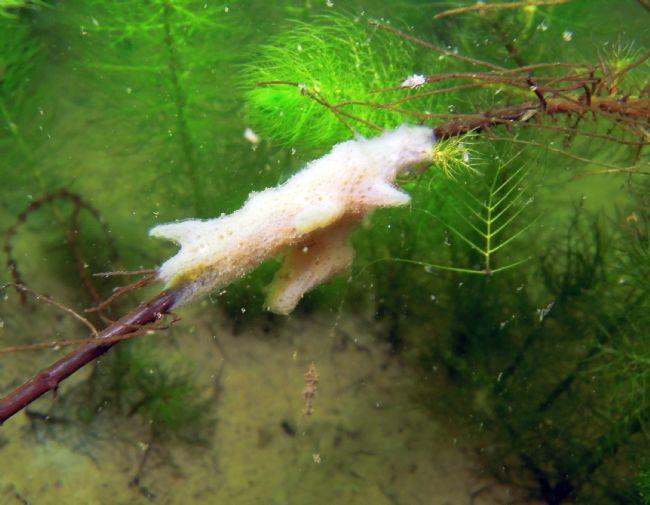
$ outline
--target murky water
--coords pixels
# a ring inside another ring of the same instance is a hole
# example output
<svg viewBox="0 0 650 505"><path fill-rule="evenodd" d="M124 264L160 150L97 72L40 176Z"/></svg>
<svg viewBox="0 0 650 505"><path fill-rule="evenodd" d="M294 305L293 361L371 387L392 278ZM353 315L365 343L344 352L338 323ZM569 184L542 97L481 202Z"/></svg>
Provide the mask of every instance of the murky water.
<svg viewBox="0 0 650 505"><path fill-rule="evenodd" d="M231 265L245 265L252 272L140 329L5 422L0 429L0 503L203 503L342 504L650 503L650 447L646 429L650 411L646 390L650 377L648 191L648 10L644 1L467 2L367 1L196 2L183 0L118 2L94 1L0 3L0 228L4 231L1 282L28 286L29 292L6 285L0 294L0 394L9 395L26 380L165 288L160 282L119 289L152 273L179 248L148 236L152 226L189 218L212 219L239 209L250 194L283 183L308 162L325 156L336 143L351 140L354 147L327 166L332 174L304 186L305 212L300 192L273 193L253 215L258 232L248 233L249 219L229 230L242 242L226 254L218 245L210 255L219 276ZM404 123L431 127L432 150L417 155L393 145L374 148L364 141ZM264 310L270 297L294 278L311 287L289 316ZM351 195L340 209L335 196L373 172L363 196L376 203L366 209ZM181 272L171 292L203 278L203 266ZM293 238L264 255L260 237L290 233ZM280 207L299 216L286 227L269 210ZM377 190L375 168L386 165L385 184ZM330 260L345 267L322 275ZM93 275L136 270L136 275Z"/></svg>

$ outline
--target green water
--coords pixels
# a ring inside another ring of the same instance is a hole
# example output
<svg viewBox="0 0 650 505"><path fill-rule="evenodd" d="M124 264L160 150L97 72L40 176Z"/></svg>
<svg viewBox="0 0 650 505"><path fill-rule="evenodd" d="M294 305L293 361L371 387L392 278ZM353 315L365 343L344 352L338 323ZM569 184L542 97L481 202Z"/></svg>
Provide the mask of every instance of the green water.
<svg viewBox="0 0 650 505"><path fill-rule="evenodd" d="M308 294L289 317L264 311L265 290L282 258L270 258L250 275L178 312L183 319L166 330L131 338L79 372L0 427L0 504L83 503L383 504L546 503L650 503L650 458L648 384L650 379L648 179L647 123L649 14L642 1L574 0L557 5L465 13L435 20L434 15L475 2L361 1L194 2L190 0L33 2L6 5L0 0L0 229L5 232L0 283L20 282L85 315L98 328L106 323L83 310L96 304L89 282L101 300L132 279L93 277L91 273L156 268L178 248L146 236L153 225L188 218L209 218L238 210L250 192L276 185L353 134L377 135L370 122L385 128L421 120L432 128L448 122L452 113L483 114L536 98L527 85L515 91L498 85L434 94L406 104L407 113L361 106L346 109L364 119L351 125L301 90L331 102L376 100L372 90L397 86L409 75L477 72L457 54L509 68L544 62L585 62L612 82L618 69L642 61L606 92L620 103L641 103L639 120L619 119L605 113L535 118L526 125L499 126L442 146L455 171L446 177L440 159L417 180L401 181L414 200L408 208L380 209L354 232L355 261L350 271ZM87 328L67 312L6 287L0 297L0 349L87 337ZM53 343L43 349L0 352L0 394L5 395L70 349ZM514 237L488 259L494 275L484 276L486 244L481 226L482 203L504 199L503 237ZM128 294L112 305L114 319L159 292L160 284ZM320 381L310 414L304 395L307 370L313 362ZM444 49L442 54L375 27L379 22ZM256 87L259 80L295 81L302 87ZM567 91L570 100L585 99L580 86ZM249 127L260 141L244 136Z"/></svg>

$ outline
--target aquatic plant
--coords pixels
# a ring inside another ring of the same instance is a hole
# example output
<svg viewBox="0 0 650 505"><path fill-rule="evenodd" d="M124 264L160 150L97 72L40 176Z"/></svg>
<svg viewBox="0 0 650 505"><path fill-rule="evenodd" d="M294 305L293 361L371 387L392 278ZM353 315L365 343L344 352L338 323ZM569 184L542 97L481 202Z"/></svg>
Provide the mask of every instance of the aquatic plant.
<svg viewBox="0 0 650 505"><path fill-rule="evenodd" d="M248 113L252 124L262 134L290 145L327 146L353 136L354 130L364 135L373 135L382 128L392 128L404 122L404 117L388 108L380 109L367 108L364 103L373 100L373 91L397 85L422 64L416 60L416 54L400 41L396 41L387 34L369 25L367 19L340 15L319 16L309 23L293 22L282 32L272 37L259 51L252 64L246 67ZM428 105L435 110L445 106L440 100L431 100ZM359 119L351 122L350 113ZM330 104L339 104L333 109Z"/></svg>
<svg viewBox="0 0 650 505"><path fill-rule="evenodd" d="M533 201L525 184L528 168L524 165L508 172L505 163L497 163L496 169L486 185L485 195L476 195L464 187L463 183L457 184L453 181L435 189L437 196L442 199L443 195L452 196L448 203L454 218L455 224L425 209L423 211L427 216L440 224L478 256L481 268L470 268L458 266L436 264L406 259L396 259L428 268L446 270L469 274L492 275L515 267L529 259L525 257L509 263L497 265L495 259L496 253L518 238L534 223L534 219L527 219L524 225L516 227L517 221L520 216ZM517 158L513 157L506 164L511 165Z"/></svg>
<svg viewBox="0 0 650 505"><path fill-rule="evenodd" d="M89 421L103 411L114 412L127 417L139 416L150 429L152 438L161 440L170 437L196 443L210 432L210 417L215 404L210 398L206 398L186 365L169 363L153 350L134 343L120 348L101 368L97 368L88 380L79 387L87 390L84 401L76 408Z"/></svg>
<svg viewBox="0 0 650 505"><path fill-rule="evenodd" d="M32 153L24 134L19 125L21 116L26 113L26 103L30 103L31 78L39 62L43 57L41 43L33 36L30 24L22 19L18 19L13 16L8 19L0 17L0 117L2 121L2 129L0 129L0 146L6 149L11 145L16 145L24 158L32 161Z"/></svg>
<svg viewBox="0 0 650 505"><path fill-rule="evenodd" d="M155 144L168 161L155 176L158 181L162 175L176 178L180 176L186 183L173 185L180 196L192 202L195 212L206 215L209 198L204 192L205 187L215 182L209 175L213 165L207 160L220 156L220 144L214 142L212 119L227 103L220 90L232 85L225 82L217 83L215 69L226 62L229 54L226 48L233 32L229 3L211 2L200 5L190 0L158 0L146 3L94 1L68 8L65 22L70 30L77 29L82 42L80 56L97 81L102 83L95 88L104 94L107 108L138 125L139 131L132 140L139 146ZM115 104L114 96L123 97ZM124 88L125 78L129 84Z"/></svg>
<svg viewBox="0 0 650 505"><path fill-rule="evenodd" d="M639 289L632 277L647 278L646 262L627 282L621 282L621 275L629 276L630 270L621 263L637 247L625 228L605 237L602 224L591 220L579 210L561 239L556 237L536 268L524 274L515 271L488 279L477 276L464 278L462 288L454 277L449 279L444 296L441 292L444 279L431 280L449 313L446 325L437 324L437 338L428 355L438 367L442 363L449 377L463 390L462 402L449 396L448 401L458 409L483 440L490 433L485 459L501 477L523 479L529 474L531 491L551 504L573 499L587 503L619 503L619 497L633 492L635 472L647 465L649 441L642 428L650 415L644 393L647 376L647 343L642 336L650 302L647 287ZM541 280L545 289L533 288Z"/></svg>
<svg viewBox="0 0 650 505"><path fill-rule="evenodd" d="M0 18L17 18L18 16L17 12L21 10L40 7L47 6L46 3L39 0L0 0Z"/></svg>
<svg viewBox="0 0 650 505"><path fill-rule="evenodd" d="M340 122L339 135L343 128L353 133L358 128L381 129L382 125L367 122L371 114L380 114L387 125L396 121L410 119L433 125L437 138L444 140L470 133L489 131L500 127L517 125L540 135L536 130L547 130L568 138L579 136L598 138L620 145L625 144L638 147L643 144L642 124L647 104L642 90L643 70L649 65L646 54L626 65L620 64L620 51L614 50L611 58L604 59L603 64L573 63L542 63L509 68L488 61L462 55L376 21L370 21L370 26L378 32L392 34L397 42L406 41L412 44L411 52L428 49L431 72L438 70L441 60L445 60L445 73L413 73L413 67L384 88L377 88L374 81L366 84L367 96L362 99L335 96L329 97L321 92L319 84L315 90L287 76L286 61L293 61L285 48L279 52L269 46L267 55L260 56L258 73L250 71L252 76L259 79L248 95L251 114L266 114L268 105L276 102L268 118L281 126L281 131L268 131L282 141L295 140L304 134L306 142L310 141L310 128L315 125L314 133L327 132L334 127L326 123ZM642 167L634 165L624 167L596 161L593 156L581 156L577 145L572 153L542 144L522 133L523 138L496 138L565 154L568 157L619 172L645 173ZM325 20L322 27L309 27L310 32L322 29L323 33L319 35L320 47L338 43L339 36L326 32L332 20ZM329 53L317 53L306 61L316 60L315 68L304 69L300 76L306 79L320 74L318 66ZM555 124L557 116L580 117L576 125L559 126ZM631 86L625 99L617 84L620 79L628 79ZM602 132L606 124L621 129L620 136ZM329 79L343 79L338 72L326 73ZM298 114L285 123L277 118L286 115ZM590 114L596 120L591 126L585 124ZM319 143L318 137L312 137L311 142ZM294 66L300 68L301 56ZM441 56L434 61L431 53ZM347 75L358 76L352 69ZM455 112L462 107L467 113ZM348 95L359 93L355 88ZM342 81L340 89L346 89Z"/></svg>
<svg viewBox="0 0 650 505"><path fill-rule="evenodd" d="M638 486L639 490L639 496L642 504L647 505L650 501L650 472L644 471L639 478L639 482Z"/></svg>

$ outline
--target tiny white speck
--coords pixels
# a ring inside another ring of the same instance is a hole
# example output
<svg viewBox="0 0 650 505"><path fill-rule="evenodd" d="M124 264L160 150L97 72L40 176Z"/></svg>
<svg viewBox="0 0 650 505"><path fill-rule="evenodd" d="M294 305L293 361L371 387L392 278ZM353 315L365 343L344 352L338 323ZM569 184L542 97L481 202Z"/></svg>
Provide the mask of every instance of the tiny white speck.
<svg viewBox="0 0 650 505"><path fill-rule="evenodd" d="M249 127L247 128L246 128L243 135L246 140L253 144L258 144L260 141L260 137Z"/></svg>

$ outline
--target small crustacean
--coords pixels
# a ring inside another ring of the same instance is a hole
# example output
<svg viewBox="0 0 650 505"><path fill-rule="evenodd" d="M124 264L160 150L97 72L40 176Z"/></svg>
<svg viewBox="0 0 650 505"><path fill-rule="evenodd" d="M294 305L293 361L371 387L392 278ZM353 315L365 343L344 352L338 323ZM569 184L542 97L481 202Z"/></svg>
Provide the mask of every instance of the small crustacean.
<svg viewBox="0 0 650 505"><path fill-rule="evenodd" d="M290 313L304 294L349 267L354 256L349 237L356 225L376 208L407 205L411 196L395 186L396 177L413 168L432 163L435 139L432 128L403 125L372 139L360 138L337 144L330 153L312 162L280 186L251 194L243 206L232 214L208 220L189 220L156 226L149 231L151 236L166 238L180 244L181 250L159 268L158 277L179 293L177 306L198 296L227 285L251 271L265 260L278 254L284 254L284 262L269 288L267 305L270 310L284 314Z"/></svg>

